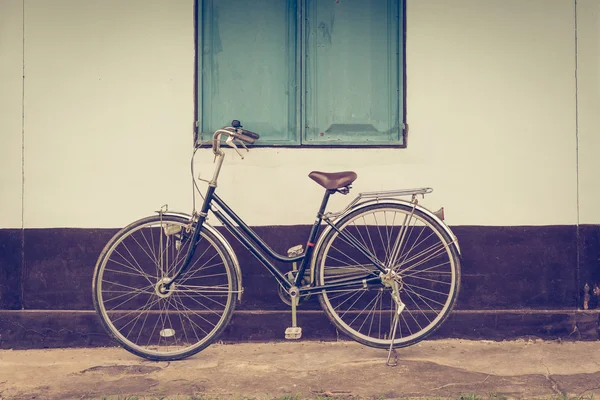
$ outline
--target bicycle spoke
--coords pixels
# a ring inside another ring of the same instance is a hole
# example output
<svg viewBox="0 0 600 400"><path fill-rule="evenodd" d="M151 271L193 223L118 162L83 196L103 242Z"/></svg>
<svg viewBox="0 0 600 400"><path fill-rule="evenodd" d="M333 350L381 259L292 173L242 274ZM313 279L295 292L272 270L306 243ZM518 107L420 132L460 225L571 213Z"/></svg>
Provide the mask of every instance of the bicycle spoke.
<svg viewBox="0 0 600 400"><path fill-rule="evenodd" d="M167 269L169 270L167 271L172 271L170 275L173 276L177 273L178 269L178 265L181 263L182 264L186 257L188 249L191 243L191 239L189 237L186 241L186 243L177 250L177 255L173 259L173 260L169 265ZM178 239L181 241L181 238Z"/></svg>
<svg viewBox="0 0 600 400"><path fill-rule="evenodd" d="M210 321L200 314L192 310L188 307L184 305L182 299L180 295L179 297L180 305L187 311L188 311L214 327L215 325ZM218 313L214 312L215 315L219 315ZM213 310L211 310L207 308L207 310L211 311ZM203 304L196 302L201 305ZM201 329L206 333L202 328L199 329Z"/></svg>
<svg viewBox="0 0 600 400"><path fill-rule="evenodd" d="M173 306L177 311L177 315L178 315L181 327L181 329L183 332L185 337L185 341L186 343L190 343L190 341L187 334L187 330L185 329L185 325L183 321L179 307L177 306L177 302L174 296L173 299ZM199 340L197 337L197 334L196 337Z"/></svg>
<svg viewBox="0 0 600 400"><path fill-rule="evenodd" d="M114 325L114 323L131 314L140 311L144 309L142 308L143 309L132 310L123 315L116 319L112 321ZM156 298L149 306L148 304L148 308L153 306L153 305L157 304L160 298ZM113 311L115 310L110 310ZM148 310L143 310L146 311Z"/></svg>
<svg viewBox="0 0 600 400"><path fill-rule="evenodd" d="M459 277L459 261L452 252L451 244L446 242L444 230L429 217L425 217L415 204L387 204L381 203L363 207L349 213L337 222L337 230L330 233L317 257L317 285L332 284L344 279L360 278L362 274L371 274L382 279L370 280L369 284L350 282L347 286L321 290L322 305L328 309L328 315L340 329L361 342L381 348L399 347L413 343L423 338L445 319L454 301ZM391 279L397 280L404 309L397 315L398 306L392 297ZM387 268L392 268L397 275L382 276L378 267L372 263L377 260Z"/></svg>
<svg viewBox="0 0 600 400"><path fill-rule="evenodd" d="M348 232L344 231L344 234L348 236L357 242L362 251L363 251L370 256L366 258L368 259L370 257L375 260L379 260L378 259L375 254L371 252L357 240L355 236ZM355 244L352 243L342 235L340 233L339 237L342 241L342 242L347 244L352 248L356 248L358 251L358 247L355 247ZM338 250L340 253L351 259L353 259L346 254ZM359 255L365 256L361 251ZM331 247L334 248L334 246Z"/></svg>
<svg viewBox="0 0 600 400"><path fill-rule="evenodd" d="M345 312L340 315L343 317L358 301L359 300L360 300L366 292L367 291L362 291L364 292L357 292L354 294L360 294ZM347 300L340 304L340 305L344 304ZM355 295L352 295L349 299L353 296ZM338 307L339 309L339 306Z"/></svg>
<svg viewBox="0 0 600 400"><path fill-rule="evenodd" d="M406 284L405 283L405 288L409 291L417 296L421 299L426 299L443 307L444 303L435 300L422 294L420 294L416 291L414 290L413 286ZM444 296L448 295L447 294L442 292L432 290L424 287L420 287L421 290L423 290ZM423 303L427 304L424 300ZM430 307L432 310L434 309Z"/></svg>
<svg viewBox="0 0 600 400"><path fill-rule="evenodd" d="M218 256L218 253L215 253L209 260L205 261L203 265L196 269L193 269L196 265L201 259L202 258L198 258L194 263L190 265L186 271L181 277L180 281L181 283L185 283L189 278L190 280L191 274L192 274L205 269L205 265L217 256Z"/></svg>
<svg viewBox="0 0 600 400"><path fill-rule="evenodd" d="M150 275L132 266L131 264L127 265L113 259L111 259L107 260L121 266L122 266L133 271L135 271L139 274L136 276L141 276L145 278L149 283L151 283L150 278L149 280ZM121 256L124 260L128 262L119 252L115 250L115 252Z"/></svg>
<svg viewBox="0 0 600 400"><path fill-rule="evenodd" d="M126 242L122 242L123 245L129 254L132 258L133 262L135 263L135 267L133 268L137 267L136 269L141 272L144 276L150 276L144 272L142 268L137 261L125 243ZM119 251L116 252L119 254L121 254L117 252ZM132 264L131 264L132 266L134 265Z"/></svg>
<svg viewBox="0 0 600 400"><path fill-rule="evenodd" d="M421 313L422 314L424 314L423 311L419 305L414 300L409 290L404 292L409 297L411 301L418 309ZM420 330L423 329L423 328L419 322L416 319L410 310L411 309L406 308L405 309L419 327ZM432 321L428 321L429 324ZM425 317L427 318L426 314Z"/></svg>
<svg viewBox="0 0 600 400"><path fill-rule="evenodd" d="M216 300L215 300L208 296L199 292L194 291L194 293L203 298L221 306L225 309L226 305ZM188 295L187 292L183 292L188 297L195 300L193 296ZM207 292L210 293L215 293L213 292Z"/></svg>
<svg viewBox="0 0 600 400"><path fill-rule="evenodd" d="M376 295L375 303L373 307L373 311L371 314L371 320L369 325L369 329L367 335L370 336L374 320L376 314L375 310L377 307L379 303L380 298L382 298L382 292L381 292ZM366 321L368 318L364 320Z"/></svg>
<svg viewBox="0 0 600 400"><path fill-rule="evenodd" d="M136 291L143 290L138 288L123 284L120 283L107 280L105 280L104 283L106 283L133 290L134 291ZM145 287L146 288L150 288L153 286L152 284ZM150 291L146 293L153 293L153 291Z"/></svg>
<svg viewBox="0 0 600 400"><path fill-rule="evenodd" d="M425 242L428 238L433 236L435 232L432 232L427 236L425 238L421 239L421 237L426 230L423 226L420 230L419 234L417 236L413 241L413 243L411 247L407 250L399 261L399 264L403 264L412 253L413 250L420 245Z"/></svg>
<svg viewBox="0 0 600 400"><path fill-rule="evenodd" d="M106 299L102 299L106 302L115 300L123 297L128 295L132 295L132 294L131 290L102 290L102 293L120 293L119 295ZM146 290L151 288L151 286L145 286L147 287L136 289L134 289L134 294L140 293L153 294L152 290L148 291Z"/></svg>
<svg viewBox="0 0 600 400"><path fill-rule="evenodd" d="M340 260L330 255L330 256L328 257L333 259L349 266L359 266L359 268L362 264L358 262L353 258L346 254L344 255L356 264L351 264ZM334 246L331 247L336 250L341 254L345 254L338 249ZM369 270L363 267L362 267L365 271L369 272Z"/></svg>
<svg viewBox="0 0 600 400"><path fill-rule="evenodd" d="M224 264L220 261L219 263L208 266L202 267L194 271L193 270L193 274L181 279L180 280L181 283L185 283L191 279L204 279L213 277L218 276L222 276L226 274L227 273L216 273L205 275L198 275L198 273L205 271L211 268L220 267ZM191 273L188 269L187 273L188 271Z"/></svg>
<svg viewBox="0 0 600 400"><path fill-rule="evenodd" d="M196 331L193 327L194 325L200 329L205 335L209 335L208 334L204 329L191 319L187 312L184 315L185 317L189 322L192 330L195 336L197 341L198 341L202 340L198 337L198 335ZM191 311L189 312L196 314L185 306L179 299L179 304L184 310L185 311ZM177 298L173 300L177 301Z"/></svg>
<svg viewBox="0 0 600 400"><path fill-rule="evenodd" d="M235 274L226 248L212 232L201 230L199 241L195 243L182 235L190 221L178 216L159 215L144 219L119 232L111 241L98 263L96 273L95 306L109 331L126 349L153 360L170 360L183 358L200 350L212 342L231 317L235 304L234 295L239 292L236 286ZM188 268L173 284L158 291L163 279L171 278L182 267L191 246L197 246Z"/></svg>
<svg viewBox="0 0 600 400"><path fill-rule="evenodd" d="M368 310L367 309L368 307L372 305L371 304L375 302L376 298L374 298L364 307L362 311ZM348 324L351 325L359 318L359 317L361 313L360 313ZM360 331L360 330L364 324L364 322L363 321L363 325L360 326L358 330ZM367 319L370 314L370 312L369 312L366 317ZM373 309L374 308L371 308L371 313ZM365 320L366 322L366 319Z"/></svg>
<svg viewBox="0 0 600 400"><path fill-rule="evenodd" d="M380 228L379 223L377 220L377 213L373 213L373 216L376 228L380 238L382 247L383 250L386 251L385 246L385 242L381 233L381 229ZM374 254L376 253L375 248L373 248L372 251Z"/></svg>
<svg viewBox="0 0 600 400"><path fill-rule="evenodd" d="M131 328L127 334L126 337L130 336L133 329L143 314L145 315L144 319L144 323L142 323L142 328L149 314L150 313L139 313L138 316L128 323L121 327L122 330L126 328L128 324L132 322L133 321L133 325L132 323ZM149 304L152 298L150 297L149 297L144 306L144 308L148 307L152 307Z"/></svg>
<svg viewBox="0 0 600 400"><path fill-rule="evenodd" d="M391 223L389 234L387 238L387 247L386 254L384 262L384 265L390 265L390 261L392 249L392 241L395 223L396 217L398 213L394 211L393 215L394 215L393 219Z"/></svg>
<svg viewBox="0 0 600 400"><path fill-rule="evenodd" d="M413 255L411 251L427 242L430 238L434 239L434 232L430 232L425 238L421 239L419 243L415 243L407 253L402 261L397 263L397 267L408 263L420 257L424 254L430 251L430 248L440 245L444 246L442 243L437 241L418 253Z"/></svg>
<svg viewBox="0 0 600 400"><path fill-rule="evenodd" d="M400 254L400 251L404 242L407 228L410 224L411 219L413 218L414 208L410 214L405 215L403 223L391 253L390 262L389 266L390 268L395 265L398 258Z"/></svg>
<svg viewBox="0 0 600 400"><path fill-rule="evenodd" d="M158 248L160 249L155 249L155 242L153 233L154 227L151 226L147 228L149 228L150 232L153 254L155 254L156 263L157 267L160 264L158 251L162 249ZM157 281L163 277L159 275L159 268L155 268L155 276ZM162 232L162 227L158 227L160 236Z"/></svg>
<svg viewBox="0 0 600 400"><path fill-rule="evenodd" d="M352 294L348 297L341 303L334 307L334 310L336 310L340 307L345 303L354 297L358 295L361 295L360 292L354 291L352 291ZM347 294L346 292L345 294Z"/></svg>
<svg viewBox="0 0 600 400"><path fill-rule="evenodd" d="M452 271L441 271L437 268L448 266L449 262L447 261L442 263L431 266L420 270L418 269L411 269L409 274L404 274L404 270L399 272L403 272L400 274L404 279L411 278L419 279L423 275L435 275L439 276L442 275L453 276ZM424 277L420 279L425 279Z"/></svg>
<svg viewBox="0 0 600 400"><path fill-rule="evenodd" d="M425 258L414 264L413 264L406 268L400 270L401 265L397 268L400 272L405 273L427 262L440 255L444 252L445 248L443 244L436 244L426 251L430 253L433 251L433 253L429 255ZM438 247L435 251L431 250L431 248L435 248L433 247Z"/></svg>
<svg viewBox="0 0 600 400"><path fill-rule="evenodd" d="M147 294L153 292L146 292L142 290L138 290L140 291L135 291L133 295L132 296L130 292L130 297L129 297L124 301L113 307L111 310L114 310L118 308L124 304L132 300L136 297L142 294ZM124 297L124 295L120 295L118 296L107 300L104 302L112 301L119 298Z"/></svg>
<svg viewBox="0 0 600 400"><path fill-rule="evenodd" d="M158 303L159 311L160 311L153 328L151 333L148 338L148 342L146 343L146 347L149 347L151 341L154 336L154 334L159 323L162 319L162 309L160 301L163 298L158 298L157 305ZM159 338L157 346L160 346L160 335Z"/></svg>
<svg viewBox="0 0 600 400"><path fill-rule="evenodd" d="M139 274L135 274L131 272L128 272L122 271L106 268L105 271L112 272L123 275L133 276L138 277L141 275ZM151 276L149 275L144 276L147 278Z"/></svg>
<svg viewBox="0 0 600 400"><path fill-rule="evenodd" d="M131 238L137 243L140 248L148 257L155 265L158 265L157 260L150 255L137 240L134 235L131 235Z"/></svg>
<svg viewBox="0 0 600 400"><path fill-rule="evenodd" d="M415 279L421 280L434 283L451 286L452 284L452 282L448 281L437 280L421 277L423 276L418 276L418 274L411 274L413 275L409 275L402 278L405 279L408 277Z"/></svg>
<svg viewBox="0 0 600 400"><path fill-rule="evenodd" d="M235 291L230 290L228 286L225 283L224 285L212 286L203 286L181 285L177 286L177 292L185 292L197 294L199 296L205 296L205 294L210 294L223 296L227 296Z"/></svg>
<svg viewBox="0 0 600 400"><path fill-rule="evenodd" d="M368 238L369 238L369 242L371 243L371 249L375 249L375 247L371 238L371 236L369 232L368 225L366 223L364 216L363 217L363 222L365 222L364 224L366 233Z"/></svg>
<svg viewBox="0 0 600 400"><path fill-rule="evenodd" d="M194 301L194 302L202 307L208 311L216 315L220 315L219 313L203 304L204 303L199 302L196 298L190 296L185 292L181 292L181 294Z"/></svg>
<svg viewBox="0 0 600 400"><path fill-rule="evenodd" d="M158 264L158 260L156 256L156 253L154 247L154 243L151 244L146 237L143 229L140 229L139 231L145 242L147 246L150 253L152 253L152 260L153 258L155 264ZM152 229L153 228L149 228L151 232Z"/></svg>

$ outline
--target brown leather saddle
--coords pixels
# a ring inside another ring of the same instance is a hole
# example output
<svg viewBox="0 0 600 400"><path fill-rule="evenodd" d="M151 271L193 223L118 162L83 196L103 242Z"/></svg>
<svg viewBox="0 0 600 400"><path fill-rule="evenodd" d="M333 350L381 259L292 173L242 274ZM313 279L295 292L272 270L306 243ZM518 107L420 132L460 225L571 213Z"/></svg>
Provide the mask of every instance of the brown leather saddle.
<svg viewBox="0 0 600 400"><path fill-rule="evenodd" d="M347 186L354 182L357 178L357 174L355 172L351 171L328 173L324 172L314 171L307 175L313 180L323 187L327 189L332 190L342 188Z"/></svg>

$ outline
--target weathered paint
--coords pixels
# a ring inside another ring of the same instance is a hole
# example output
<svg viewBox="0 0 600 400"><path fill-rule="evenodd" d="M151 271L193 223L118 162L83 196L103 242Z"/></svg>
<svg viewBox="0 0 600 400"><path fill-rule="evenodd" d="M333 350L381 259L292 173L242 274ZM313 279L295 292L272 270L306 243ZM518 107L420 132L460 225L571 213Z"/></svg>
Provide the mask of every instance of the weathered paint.
<svg viewBox="0 0 600 400"><path fill-rule="evenodd" d="M509 310L503 310L496 312L483 313L475 312L459 312L451 314L439 330L433 333L430 339L448 338L500 340L523 338L538 338L546 340L599 340L598 332L599 316L598 312L580 312L566 311L560 312ZM117 345L106 333L94 311L71 311L39 310L28 312L20 312L0 310L0 324L5 327L0 342L0 349L54 348L59 347L96 347ZM260 312L244 311L235 311L231 321L219 339L226 342L283 340L283 333L290 323L289 311ZM298 319L303 329L303 340L350 340L336 331L323 312L299 310Z"/></svg>
<svg viewBox="0 0 600 400"><path fill-rule="evenodd" d="M0 3L0 93L0 133L2 140L0 148L0 226L6 228L15 228L22 226L22 183L23 161L22 157L23 105L23 9L21 1L10 0Z"/></svg>
<svg viewBox="0 0 600 400"><path fill-rule="evenodd" d="M585 271L582 277L592 287L600 281L595 265L600 255L600 227L590 225L579 233L584 236L579 249L582 264L578 266L576 226L524 227L462 227L454 229L463 246L462 286L455 312L441 328L437 337L500 339L531 335L547 338L598 339L597 330L588 332L584 327L598 320L600 306L596 296L592 296L589 313L583 313L580 295L584 280L577 280L578 268ZM11 313L0 311L0 348L19 346L24 347L106 345L106 337L93 310L90 293L93 265L104 244L116 230L64 229L34 229L25 231L25 265L9 271L3 267L11 264L10 254L20 258L19 231L0 230L1 243L8 244L0 254L0 271L5 270L0 288L0 308L16 310ZM232 322L223 337L227 340L265 340L282 339L284 330L290 323L289 307L281 302L277 293L277 285L267 270L227 233L225 233L239 256L244 279L245 293ZM299 321L308 339L335 339L335 330L321 312L316 295L300 304ZM277 251L283 252L293 244L302 243L309 231L310 226L286 226L282 227L256 227L257 232Z"/></svg>
<svg viewBox="0 0 600 400"><path fill-rule="evenodd" d="M402 40L402 8L399 0L381 0L370 2L348 0L343 2L287 1L264 0L248 3L206 0L199 1L198 10L200 62L199 121L202 140L209 139L213 131L235 118L262 135L260 144L296 145L301 144L402 144L402 101L404 93L401 86L403 57Z"/></svg>
<svg viewBox="0 0 600 400"><path fill-rule="evenodd" d="M576 149L574 5L561 0L506 1L498 10L493 3L468 0L456 2L407 0L407 118L410 130L407 149L293 149L256 148L243 160L228 154L219 183L219 193L251 225L311 223L322 189L305 176L312 170L355 170L358 174L354 190L363 191L429 186L435 189L423 202L430 210L445 206L449 225L560 225L577 223L577 170L580 174L581 223L600 222L594 174L597 168L593 96L579 96L581 118L588 118L580 127L580 159L577 165ZM3 168L2 227L24 227L117 227L153 212L167 202L172 210L190 211L189 157L192 144L194 52L193 3L186 0L153 2L151 8L142 1L121 2L114 0L86 5L75 0L25 1L25 187L20 183L21 109L18 90L10 98L15 107L3 109L0 127L6 140L0 150ZM581 2L579 16L589 14L581 22L579 40L582 66L595 57L594 40L599 22L593 11L596 3ZM24 40L17 24L11 34L2 37L12 45L3 47L1 58L18 71L24 60L18 56ZM200 150L195 170L208 177L213 163L209 150ZM20 88L23 82L20 73L0 74L1 87ZM593 87L596 74L580 73L579 87ZM330 209L343 208L344 197L333 198ZM271 193L275 188L279 191L274 199L254 195L260 192ZM19 197L24 188L24 216Z"/></svg>
<svg viewBox="0 0 600 400"><path fill-rule="evenodd" d="M247 128L261 133L262 143L299 144L298 112L297 108L299 61L296 49L298 29L296 22L296 1L264 0L250 2L201 0L198 7L201 38L198 43L201 49L200 78L201 83L199 117L203 140L212 137L212 132L235 119L241 120Z"/></svg>
<svg viewBox="0 0 600 400"><path fill-rule="evenodd" d="M365 2L361 0L329 1L308 0L306 12L306 49L304 77L304 144L402 144L402 107L401 66L403 62L401 4L396 0L382 0Z"/></svg>
<svg viewBox="0 0 600 400"><path fill-rule="evenodd" d="M600 137L599 133L600 121L600 2L596 0L577 0L577 90L578 144L577 148L578 160L579 208L579 222L584 223L600 223L600 182L599 171Z"/></svg>
<svg viewBox="0 0 600 400"><path fill-rule="evenodd" d="M600 257L600 228L591 226L580 232L582 239L579 250L579 256L582 263L578 265L577 231L575 226L497 227L459 226L454 229L462 248L462 286L457 306L459 310L530 309L554 309L575 310L583 306L579 298L585 282L600 285L600 277L594 265ZM21 258L20 238L17 231L0 230L4 245L0 263L4 270L4 283L0 285L0 303L9 308L22 307L26 309L91 309L91 284L94 265L104 245L116 231L112 229L29 229L25 230L24 262L22 266L13 262ZM227 232L220 228L239 258L245 291L239 309L254 310L284 310L288 307L279 300L276 282L267 269ZM286 226L252 227L276 251L283 255L288 248L305 242L311 227L307 226ZM320 309L314 295L312 300L302 306L311 309ZM289 264L274 263L282 273L288 272ZM578 268L582 271L581 276L585 281L578 281Z"/></svg>
<svg viewBox="0 0 600 400"><path fill-rule="evenodd" d="M572 310L579 307L584 284L598 282L598 226L579 226L579 256L573 247L578 225L600 223L600 193L597 188L598 156L597 69L600 16L596 0L577 0L577 49L575 45L575 7L572 1L545 0L489 2L478 0L407 0L407 117L411 128L407 149L254 149L243 161L229 154L217 190L249 225L263 227L268 243L276 243L284 235L269 233L266 226L311 223L323 190L305 176L312 170L356 170L359 176L353 188L358 191L430 186L436 190L421 202L431 210L445 205L447 221L459 235L465 261L465 301L484 313L487 332L495 328L495 309L516 303L533 311L548 304ZM0 40L0 86L9 94L2 98L0 226L18 230L5 233L0 276L6 279L1 300L4 307L88 307L92 265L99 250L80 237L51 232L58 227L77 227L87 231L122 226L169 203L171 209L190 211L189 155L192 147L193 93L193 9L190 1L144 1L10 0L0 3L3 34ZM275 293L254 284L261 278L255 275L244 283L256 288L257 310L279 301ZM213 166L209 149L198 152L197 172ZM72 279L75 292L55 291L51 281ZM459 225L477 225L488 232L464 236ZM24 186L21 181L21 138L25 132ZM348 199L335 195L329 210L341 209ZM298 244L296 233L289 233L286 245ZM498 282L517 282L516 287L504 290ZM580 60L575 82L575 56ZM546 289L535 289L542 278ZM24 108L20 97L24 86Z"/></svg>

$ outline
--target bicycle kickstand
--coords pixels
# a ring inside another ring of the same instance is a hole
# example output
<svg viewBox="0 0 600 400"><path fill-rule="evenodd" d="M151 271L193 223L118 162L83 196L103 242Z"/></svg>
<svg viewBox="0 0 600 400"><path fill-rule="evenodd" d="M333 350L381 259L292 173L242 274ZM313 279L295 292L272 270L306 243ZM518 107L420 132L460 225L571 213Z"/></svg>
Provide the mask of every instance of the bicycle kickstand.
<svg viewBox="0 0 600 400"><path fill-rule="evenodd" d="M397 355L396 351L393 346L397 331L399 321L399 317L406 305L401 301L397 282L393 281L392 283L393 287L392 297L397 307L396 312L394 316L393 327L390 346L388 353L388 356L386 361L386 365L392 367L397 366ZM394 354L394 360L391 362L392 354Z"/></svg>

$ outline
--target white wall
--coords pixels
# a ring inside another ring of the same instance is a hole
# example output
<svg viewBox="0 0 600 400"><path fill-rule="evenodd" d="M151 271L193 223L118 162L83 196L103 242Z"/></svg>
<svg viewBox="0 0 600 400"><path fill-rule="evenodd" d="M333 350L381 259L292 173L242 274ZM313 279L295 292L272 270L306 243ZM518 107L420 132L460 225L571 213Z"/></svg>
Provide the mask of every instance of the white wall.
<svg viewBox="0 0 600 400"><path fill-rule="evenodd" d="M242 161L231 153L223 170L219 192L249 224L311 224L323 190L305 176L312 170L356 170L359 176L354 192L431 185L436 191L423 202L434 209L444 204L449 224L510 225L576 224L577 218L575 63L575 2L564 0L455 0L407 0L407 117L410 128L407 149L255 149ZM125 1L29 0L25 2L25 227L115 227L152 212L168 201L171 209L189 210L191 203L189 174L193 113L193 0L129 0ZM583 47L589 52L584 60L597 60L598 18L586 18L589 33L580 31L579 108L590 107L587 123L580 121L579 140L595 140L593 132L597 94L581 95L583 82L598 82L597 69L584 74L582 68ZM597 156L585 155L579 143L581 198L600 198L600 193L585 174L598 169ZM20 185L9 185L1 200L20 211ZM6 109L18 123L14 136L20 165L20 107ZM581 201L583 222L600 222L600 213ZM197 168L212 167L209 150L199 150ZM0 73L0 86L20 86L20 79ZM0 60L10 57L18 67L23 59L0 46ZM597 8L597 0L577 0L585 10ZM13 226L14 221L0 213L0 226ZM337 196L331 207L340 206L351 197ZM7 4L23 3L0 1L0 15L6 15ZM16 47L20 39L17 30L8 48ZM12 150L2 146L0 156L14 155ZM273 193L271 200L257 196L260 191ZM20 105L20 91L8 100ZM8 131L2 118L0 129ZM0 174L3 185L9 178Z"/></svg>
<svg viewBox="0 0 600 400"><path fill-rule="evenodd" d="M186 196L189 187L187 155L192 141L193 99L193 1L137 0L84 1L72 0L27 0L25 4L25 62L27 74L25 88L25 160L26 164L25 211L25 227L73 226L78 227L117 226L159 208L167 200L178 208L190 208Z"/></svg>
<svg viewBox="0 0 600 400"><path fill-rule="evenodd" d="M580 219L581 223L600 224L600 2L596 0L578 0L577 24L578 40L578 107L579 167Z"/></svg>
<svg viewBox="0 0 600 400"><path fill-rule="evenodd" d="M0 227L9 228L19 228L22 224L22 100L23 35L22 0L0 0L0 137L1 141L0 148Z"/></svg>
<svg viewBox="0 0 600 400"><path fill-rule="evenodd" d="M408 117L413 129L413 146L427 156L434 177L444 177L444 182L434 182L444 193L452 223L494 225L545 224L572 224L576 222L575 83L574 11L573 2L562 0L515 0L497 1L465 0L449 2L443 0L413 1L408 2L407 15L415 15L408 19ZM457 212L460 218L451 218Z"/></svg>

